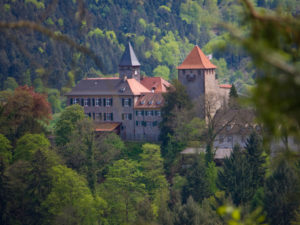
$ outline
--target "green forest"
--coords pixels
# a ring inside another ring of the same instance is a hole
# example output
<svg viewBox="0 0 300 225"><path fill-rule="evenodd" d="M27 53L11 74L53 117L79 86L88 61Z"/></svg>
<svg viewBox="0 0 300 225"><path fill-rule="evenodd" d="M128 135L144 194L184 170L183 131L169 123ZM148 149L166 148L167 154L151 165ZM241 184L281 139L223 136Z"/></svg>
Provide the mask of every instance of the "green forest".
<svg viewBox="0 0 300 225"><path fill-rule="evenodd" d="M289 138L300 143L300 0L184 0L145 1L141 0L74 0L70 1L46 0L2 0L0 7L0 224L9 225L57 224L62 225L212 225L222 224L237 225L270 224L279 225L300 225L300 149L290 149ZM94 132L93 121L84 114L83 107L76 105L66 106L65 94L79 81L86 77L117 76L120 58L129 40L132 44L141 64L141 74L149 76L160 76L172 83L172 88L164 96L166 104L162 107L162 116L160 141L156 143L126 142L114 133L99 136ZM232 84L229 103L223 110L254 109L257 123L263 128L258 132L254 129L246 141L246 147L235 146L232 153L220 166L215 164L213 143L217 134L214 125L214 117L207 121L199 119L196 115L196 107L177 78L177 67L196 44L200 46L206 55L213 54L212 62L217 66L216 74L220 82ZM206 151L191 158L188 165L184 166L180 152L190 146L204 146ZM284 144L275 155L271 140L281 140Z"/></svg>

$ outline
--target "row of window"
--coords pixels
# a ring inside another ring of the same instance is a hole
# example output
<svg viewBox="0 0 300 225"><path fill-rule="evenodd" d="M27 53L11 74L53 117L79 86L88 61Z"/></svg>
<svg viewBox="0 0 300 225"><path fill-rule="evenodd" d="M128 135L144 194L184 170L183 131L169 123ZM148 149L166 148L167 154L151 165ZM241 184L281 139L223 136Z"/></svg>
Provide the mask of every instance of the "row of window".
<svg viewBox="0 0 300 225"><path fill-rule="evenodd" d="M90 117L94 120L112 121L113 121L113 113L86 113L86 115Z"/></svg>
<svg viewBox="0 0 300 225"><path fill-rule="evenodd" d="M157 110L136 110L136 116L145 116L143 115L148 116L155 116L153 115L157 116L161 116L161 111Z"/></svg>
<svg viewBox="0 0 300 225"><path fill-rule="evenodd" d="M136 121L136 126L139 127L143 126L144 127L154 127L158 126L158 122L156 121L151 122L149 121Z"/></svg>
<svg viewBox="0 0 300 225"><path fill-rule="evenodd" d="M105 107L113 106L113 98L70 98L70 105L75 104L79 104L82 106L101 106L103 105ZM122 105L123 107L127 107L131 106L131 102L132 102L130 98L122 98Z"/></svg>

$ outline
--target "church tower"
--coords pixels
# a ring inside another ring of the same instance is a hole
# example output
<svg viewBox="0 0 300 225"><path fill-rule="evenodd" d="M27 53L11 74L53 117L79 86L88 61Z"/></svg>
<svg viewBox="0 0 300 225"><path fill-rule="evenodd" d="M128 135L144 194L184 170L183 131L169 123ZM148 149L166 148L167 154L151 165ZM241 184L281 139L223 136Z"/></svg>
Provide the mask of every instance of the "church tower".
<svg viewBox="0 0 300 225"><path fill-rule="evenodd" d="M133 78L140 82L140 64L130 43L130 41L127 45L124 53L119 64L119 77L122 79L129 78Z"/></svg>
<svg viewBox="0 0 300 225"><path fill-rule="evenodd" d="M206 55L202 51L198 46L195 46L189 54L182 63L182 64L177 67L178 71L178 80L185 86L188 93L191 99L195 99L204 94L208 94L210 92L214 92L219 89L218 85L218 81L216 79L215 73L216 65L212 64Z"/></svg>

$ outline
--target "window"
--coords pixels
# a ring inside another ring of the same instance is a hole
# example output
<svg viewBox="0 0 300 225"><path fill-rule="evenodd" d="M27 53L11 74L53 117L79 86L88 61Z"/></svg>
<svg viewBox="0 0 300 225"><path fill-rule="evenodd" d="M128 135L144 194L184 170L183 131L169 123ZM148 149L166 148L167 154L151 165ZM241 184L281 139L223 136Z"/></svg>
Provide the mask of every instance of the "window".
<svg viewBox="0 0 300 225"><path fill-rule="evenodd" d="M98 113L98 120L102 120L102 113Z"/></svg>
<svg viewBox="0 0 300 225"><path fill-rule="evenodd" d="M111 106L111 102L109 98L106 98L106 106Z"/></svg>
<svg viewBox="0 0 300 225"><path fill-rule="evenodd" d="M232 136L228 136L227 138L227 142L232 142Z"/></svg>
<svg viewBox="0 0 300 225"><path fill-rule="evenodd" d="M160 117L161 115L161 111L156 111L156 115Z"/></svg>
<svg viewBox="0 0 300 225"><path fill-rule="evenodd" d="M137 110L136 112L136 116L141 116L142 115L142 111L141 110Z"/></svg>
<svg viewBox="0 0 300 225"><path fill-rule="evenodd" d="M150 122L148 121L146 126L151 127L152 126L152 122Z"/></svg>
<svg viewBox="0 0 300 225"><path fill-rule="evenodd" d="M123 115L122 113L122 120L132 120L132 114L128 113L124 113Z"/></svg>
<svg viewBox="0 0 300 225"><path fill-rule="evenodd" d="M99 99L97 97L95 100L95 106L99 106L100 104L99 103Z"/></svg>
<svg viewBox="0 0 300 225"><path fill-rule="evenodd" d="M77 104L78 102L76 98L74 98L74 100L73 104Z"/></svg>
<svg viewBox="0 0 300 225"><path fill-rule="evenodd" d="M158 123L159 122L155 121L152 123L153 127L154 127L158 125Z"/></svg>
<svg viewBox="0 0 300 225"><path fill-rule="evenodd" d="M88 99L84 99L84 106L88 106Z"/></svg>
<svg viewBox="0 0 300 225"><path fill-rule="evenodd" d="M136 121L136 125L137 127L141 126L141 121Z"/></svg>
<svg viewBox="0 0 300 225"><path fill-rule="evenodd" d="M113 105L113 99L111 98L104 98L103 101L103 106L109 107Z"/></svg>
<svg viewBox="0 0 300 225"><path fill-rule="evenodd" d="M125 107L131 106L131 99L129 98L122 98L122 106Z"/></svg>
<svg viewBox="0 0 300 225"><path fill-rule="evenodd" d="M113 113L105 113L103 114L104 116L104 121L113 121Z"/></svg>

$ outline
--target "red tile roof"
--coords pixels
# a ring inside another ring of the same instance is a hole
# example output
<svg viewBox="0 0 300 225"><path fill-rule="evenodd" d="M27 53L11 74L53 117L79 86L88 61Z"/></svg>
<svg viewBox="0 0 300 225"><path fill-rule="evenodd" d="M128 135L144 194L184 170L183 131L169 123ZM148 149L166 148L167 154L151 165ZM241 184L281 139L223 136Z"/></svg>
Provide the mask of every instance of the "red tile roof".
<svg viewBox="0 0 300 225"><path fill-rule="evenodd" d="M118 127L119 125L120 127L121 123L110 123L106 122L108 123L95 123L95 131L98 132L110 132L116 130Z"/></svg>
<svg viewBox="0 0 300 225"><path fill-rule="evenodd" d="M145 86L146 88L150 90L154 90L155 93L158 93L167 92L167 86L168 88L171 84L162 78L160 77L145 77L141 79L141 84Z"/></svg>
<svg viewBox="0 0 300 225"><path fill-rule="evenodd" d="M179 69L215 69L216 67L216 66L212 64L208 58L202 51L198 46L195 46L189 54L185 59L181 65L176 68Z"/></svg>
<svg viewBox="0 0 300 225"><path fill-rule="evenodd" d="M233 86L229 84L222 84L218 86L221 88L225 88L229 89Z"/></svg>
<svg viewBox="0 0 300 225"><path fill-rule="evenodd" d="M150 93L150 90L148 89L135 79L133 78L129 79L127 79L128 84L131 90L134 95L140 95L142 93Z"/></svg>
<svg viewBox="0 0 300 225"><path fill-rule="evenodd" d="M161 108L164 103L164 99L161 93L143 93L138 99L134 106L134 108Z"/></svg>

